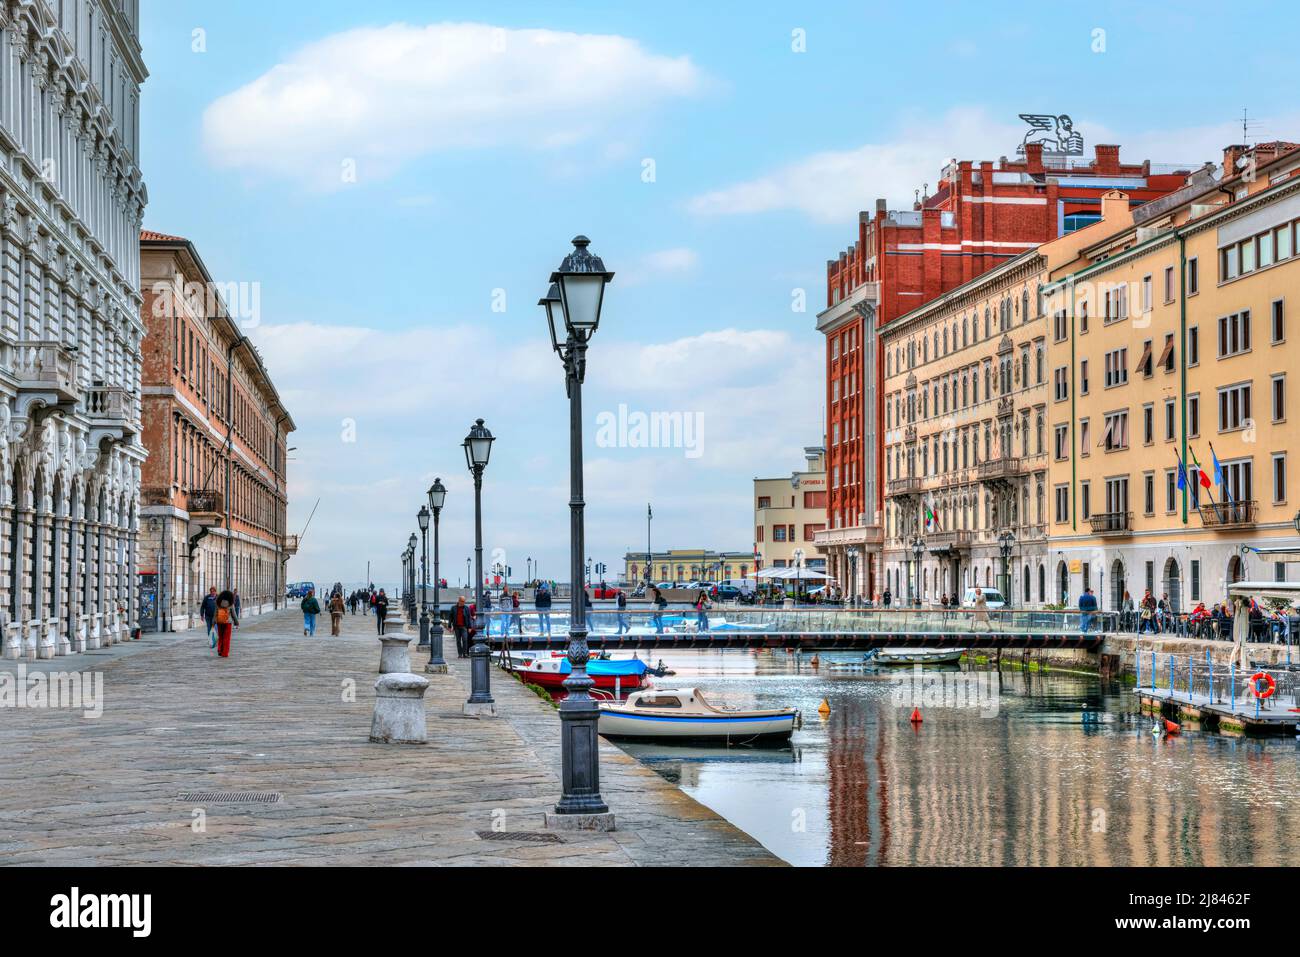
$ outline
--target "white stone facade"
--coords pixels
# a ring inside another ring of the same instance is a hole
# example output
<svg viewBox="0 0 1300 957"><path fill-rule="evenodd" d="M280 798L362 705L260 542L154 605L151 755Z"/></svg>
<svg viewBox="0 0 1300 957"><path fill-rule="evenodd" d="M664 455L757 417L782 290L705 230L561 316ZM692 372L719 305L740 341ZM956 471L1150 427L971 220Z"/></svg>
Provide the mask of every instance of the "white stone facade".
<svg viewBox="0 0 1300 957"><path fill-rule="evenodd" d="M147 199L137 162L139 90L145 76L137 35L138 7L135 0L0 0L0 623L6 657L49 658L122 641L137 624L136 554L141 466L146 454L140 440L140 359L139 228Z"/></svg>

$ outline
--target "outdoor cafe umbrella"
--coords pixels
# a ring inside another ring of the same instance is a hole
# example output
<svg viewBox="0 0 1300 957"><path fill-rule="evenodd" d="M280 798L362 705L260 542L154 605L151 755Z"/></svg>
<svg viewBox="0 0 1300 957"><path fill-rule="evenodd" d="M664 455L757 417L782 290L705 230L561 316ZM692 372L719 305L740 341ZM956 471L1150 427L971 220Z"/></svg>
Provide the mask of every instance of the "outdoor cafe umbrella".
<svg viewBox="0 0 1300 957"><path fill-rule="evenodd" d="M791 567L769 567L758 572L756 577L764 579L791 580L833 580L832 576L815 570L802 567L789 566Z"/></svg>

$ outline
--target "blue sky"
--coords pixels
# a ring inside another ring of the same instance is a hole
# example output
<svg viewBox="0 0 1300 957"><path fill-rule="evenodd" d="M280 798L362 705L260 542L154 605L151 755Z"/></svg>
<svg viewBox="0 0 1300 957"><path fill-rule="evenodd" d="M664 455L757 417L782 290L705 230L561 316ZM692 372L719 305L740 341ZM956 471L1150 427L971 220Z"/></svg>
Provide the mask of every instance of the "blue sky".
<svg viewBox="0 0 1300 957"><path fill-rule="evenodd" d="M812 321L824 298L824 264L852 239L856 212L881 195L904 206L947 158L996 159L1019 142L1019 112L1069 112L1091 143L1119 142L1127 159L1201 163L1238 138L1242 107L1261 120L1253 136L1295 139L1293 11L1225 18L1210 4L1184 4L1177 13L1137 11L1121 4L984 6L972 22L968 5L761 4L375 3L145 0L141 36L150 76L142 95L142 163L150 195L146 226L193 239L217 280L260 283L261 313L253 335L300 426L292 440L290 528L297 532L321 499L291 578L360 579L368 558L389 581L424 490L437 473L451 488L443 529L446 577L455 579L471 546L471 494L459 442L478 415L500 436L487 477L485 536L488 553L523 573L527 557L540 558L544 575L563 578L567 557L567 417L562 379L535 302L573 235L585 232L616 275L592 352L587 404L588 553L616 569L626 546L644 547L645 499L655 501L655 547L749 548L751 478L793 471L821 433L821 342ZM597 447L595 416L619 407L702 416L701 451ZM798 289L806 290L807 312L791 309Z"/></svg>

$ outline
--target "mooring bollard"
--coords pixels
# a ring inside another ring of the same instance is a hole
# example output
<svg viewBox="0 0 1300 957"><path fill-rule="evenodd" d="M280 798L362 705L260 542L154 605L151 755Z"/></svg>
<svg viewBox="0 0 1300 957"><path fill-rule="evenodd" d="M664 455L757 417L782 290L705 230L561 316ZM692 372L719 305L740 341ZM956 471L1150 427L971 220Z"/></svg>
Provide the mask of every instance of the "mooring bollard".
<svg viewBox="0 0 1300 957"><path fill-rule="evenodd" d="M400 633L386 634L377 637L381 643L381 655L379 669L379 674L409 673L412 671L408 645L412 636Z"/></svg>
<svg viewBox="0 0 1300 957"><path fill-rule="evenodd" d="M383 674L375 683L375 699L370 737L370 742L392 744L422 744L427 742L427 724L424 699L430 681L421 676L409 673Z"/></svg>

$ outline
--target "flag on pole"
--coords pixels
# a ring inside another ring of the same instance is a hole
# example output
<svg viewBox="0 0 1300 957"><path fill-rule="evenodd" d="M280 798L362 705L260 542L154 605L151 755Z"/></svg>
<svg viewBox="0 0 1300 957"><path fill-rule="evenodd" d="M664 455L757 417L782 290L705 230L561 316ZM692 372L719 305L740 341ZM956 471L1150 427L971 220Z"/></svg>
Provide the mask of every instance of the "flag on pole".
<svg viewBox="0 0 1300 957"><path fill-rule="evenodd" d="M1193 449L1189 447L1189 455L1193 464L1197 470L1199 482L1203 488L1210 489L1212 484L1208 475L1201 466L1195 454Z"/></svg>
<svg viewBox="0 0 1300 957"><path fill-rule="evenodd" d="M1222 486L1224 484L1222 467L1211 444L1211 450L1215 484Z"/></svg>
<svg viewBox="0 0 1300 957"><path fill-rule="evenodd" d="M938 526L937 518L928 504L924 504L925 527L930 530L932 526L937 530Z"/></svg>
<svg viewBox="0 0 1300 957"><path fill-rule="evenodd" d="M1187 478L1185 468L1181 458L1175 449L1176 458L1178 462L1177 479L1177 489L1180 491L1185 491L1187 487Z"/></svg>

